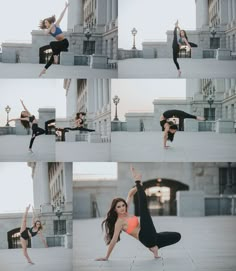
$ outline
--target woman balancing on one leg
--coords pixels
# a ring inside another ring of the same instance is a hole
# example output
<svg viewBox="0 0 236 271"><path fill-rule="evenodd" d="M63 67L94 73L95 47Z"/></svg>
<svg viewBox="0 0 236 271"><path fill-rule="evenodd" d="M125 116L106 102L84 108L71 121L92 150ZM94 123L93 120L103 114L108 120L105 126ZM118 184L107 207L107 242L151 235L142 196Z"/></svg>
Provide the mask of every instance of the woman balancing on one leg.
<svg viewBox="0 0 236 271"><path fill-rule="evenodd" d="M69 4L66 1L65 7L58 19L56 20L55 15L51 17L45 19L40 22L39 28L43 30L46 29L46 33L51 35L57 40L50 43L50 47L51 47L53 53L47 64L46 64L44 68L39 75L39 77L43 75L46 71L53 63L53 61L56 65L58 62L58 57L60 53L60 52L68 50L69 44L68 40L65 37L60 27L59 28L60 23L63 18L67 8Z"/></svg>
<svg viewBox="0 0 236 271"><path fill-rule="evenodd" d="M58 130L62 132L62 141L66 140L65 139L65 132L69 132L70 130L73 131L77 130L81 131L94 132L95 130L82 127L84 126L84 118L86 115L87 114L83 112L79 112L78 114L77 112L74 122L74 126L75 126L74 128L66 127L62 129L59 128Z"/></svg>
<svg viewBox="0 0 236 271"><path fill-rule="evenodd" d="M164 148L168 148L167 142L168 140L172 142L174 140L174 136L176 132L178 129L176 124L171 121L168 121L169 118L179 118L181 123L184 119L188 118L189 119L195 119L200 121L204 121L205 119L204 117L192 115L180 110L174 110L168 110L163 113L160 118L160 126L162 127L162 131L164 131L164 139L163 137Z"/></svg>
<svg viewBox="0 0 236 271"><path fill-rule="evenodd" d="M20 100L22 105L24 109L25 110L21 112L20 118L13 119L9 120L9 122L13 121L20 120L25 129L27 129L31 128L32 130L32 135L29 146L29 151L32 152L32 148L35 137L36 137L43 134L48 134L48 126L51 126L55 121L55 119L52 119L45 122L45 130L39 127L38 126L38 122L34 115L31 114L28 110L24 104L22 100Z"/></svg>
<svg viewBox="0 0 236 271"><path fill-rule="evenodd" d="M153 253L155 258L159 258L158 253L158 249L170 245L177 243L181 238L180 233L176 232L163 232L157 233L155 228L147 206L147 202L146 195L143 189L141 182L141 174L136 173L134 169L131 168L133 176L136 186L129 191L128 196L126 201L121 198L115 198L112 202L111 207L107 214L107 218L102 222L102 226L105 225L106 235L106 241L108 248L106 256L96 259L102 261L106 261L109 259L110 255L116 244L120 239L120 233L123 231L130 235L138 240ZM130 203L135 193L138 193L140 216L140 223L137 217L129 214L128 209Z"/></svg>
<svg viewBox="0 0 236 271"><path fill-rule="evenodd" d="M193 47L197 47L197 45L193 43L188 41L188 38L185 30L180 30L180 28L178 25L178 19L177 22L176 21L175 26L173 34L174 34L172 46L173 52L173 60L175 64L178 71L178 75L179 77L181 76L181 72L179 64L177 60L179 53L181 45L182 46L186 46L190 49ZM180 36L178 40L177 30L178 29L180 33Z"/></svg>
<svg viewBox="0 0 236 271"><path fill-rule="evenodd" d="M20 239L23 251L23 253L29 263L33 264L33 263L29 256L27 252L27 246L28 240L37 235L39 235L45 247L47 248L48 246L42 234L42 230L43 228L41 223L40 220L36 220L35 218L34 209L33 210L33 214L32 227L27 227L27 222L26 224L29 208L30 210L30 205L26 208L22 221L22 223L20 231Z"/></svg>

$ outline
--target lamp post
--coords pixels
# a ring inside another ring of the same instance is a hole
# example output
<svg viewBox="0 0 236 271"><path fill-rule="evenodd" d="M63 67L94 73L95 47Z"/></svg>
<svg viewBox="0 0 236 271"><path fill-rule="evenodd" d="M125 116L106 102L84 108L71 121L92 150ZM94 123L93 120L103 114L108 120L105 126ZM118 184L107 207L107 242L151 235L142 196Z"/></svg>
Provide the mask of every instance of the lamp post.
<svg viewBox="0 0 236 271"><path fill-rule="evenodd" d="M218 49L214 47L216 47L215 42L215 36L217 32L216 31L214 27L214 26L210 28L210 33L212 36L213 37L212 40L211 48L214 49Z"/></svg>
<svg viewBox="0 0 236 271"><path fill-rule="evenodd" d="M115 104L115 114L114 121L118 121L119 119L118 120L117 110L117 106L120 100L120 99L116 94L113 99L113 103Z"/></svg>
<svg viewBox="0 0 236 271"><path fill-rule="evenodd" d="M89 55L90 53L90 43L89 39L91 38L92 34L90 30L90 28L86 28L85 33L84 31L85 36L87 39L86 54Z"/></svg>
<svg viewBox="0 0 236 271"><path fill-rule="evenodd" d="M62 212L60 208L58 207L55 213L58 218L58 226L57 235L61 234L60 233L60 218L62 214Z"/></svg>
<svg viewBox="0 0 236 271"><path fill-rule="evenodd" d="M137 32L136 28L133 28L131 31L131 32L133 36L133 45L132 49L136 49L135 42L135 37L138 31Z"/></svg>
<svg viewBox="0 0 236 271"><path fill-rule="evenodd" d="M7 122L5 126L10 126L9 123L9 114L11 110L10 106L8 104L5 108L5 110L7 114Z"/></svg>
<svg viewBox="0 0 236 271"><path fill-rule="evenodd" d="M209 95L208 100L207 101L210 107L209 116L209 120L212 120L212 116L211 111L212 107L211 109L213 102L214 104L214 99L213 95Z"/></svg>

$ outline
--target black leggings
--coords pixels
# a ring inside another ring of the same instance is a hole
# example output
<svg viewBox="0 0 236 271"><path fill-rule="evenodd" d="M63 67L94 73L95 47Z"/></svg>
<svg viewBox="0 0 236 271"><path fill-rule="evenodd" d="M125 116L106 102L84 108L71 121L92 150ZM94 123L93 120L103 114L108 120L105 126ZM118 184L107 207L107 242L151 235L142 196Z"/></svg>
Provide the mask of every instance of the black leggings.
<svg viewBox="0 0 236 271"><path fill-rule="evenodd" d="M136 181L136 184L139 201L140 219L140 226L139 239L141 243L145 246L149 248L156 246L160 248L177 243L181 238L181 237L180 233L176 232L163 232L157 233L155 228L151 217L147 206L147 202L146 195L144 191L142 186L140 185L140 181Z"/></svg>
<svg viewBox="0 0 236 271"><path fill-rule="evenodd" d="M48 125L51 123L55 122L55 119L52 119L45 122L45 129L40 128L37 123L33 123L32 126L32 136L30 142L29 149L31 149L33 145L35 138L36 137L43 134L48 134Z"/></svg>
<svg viewBox="0 0 236 271"><path fill-rule="evenodd" d="M187 118L194 119L198 118L196 117L198 116L192 115L190 114L185 112L185 111L173 109L174 110L168 110L163 113L164 118L166 119L174 117L184 120L183 119Z"/></svg>
<svg viewBox="0 0 236 271"><path fill-rule="evenodd" d="M179 52L179 47L177 35L177 28L176 26L173 33L174 35L172 46L173 52L173 60L176 66L177 70L181 69L180 68L179 63L177 61L178 56Z"/></svg>
<svg viewBox="0 0 236 271"><path fill-rule="evenodd" d="M67 39L64 39L60 41L54 41L50 43L50 48L52 49L53 53L47 64L45 65L45 69L48 69L53 63L54 59L54 55L59 55L60 53L60 52L64 51L68 51L69 43Z"/></svg>
<svg viewBox="0 0 236 271"><path fill-rule="evenodd" d="M83 127L74 127L76 128L65 127L62 131L62 141L65 141L65 132L69 132L69 130L74 131L78 130L81 131L93 132L96 131L92 129L88 129Z"/></svg>

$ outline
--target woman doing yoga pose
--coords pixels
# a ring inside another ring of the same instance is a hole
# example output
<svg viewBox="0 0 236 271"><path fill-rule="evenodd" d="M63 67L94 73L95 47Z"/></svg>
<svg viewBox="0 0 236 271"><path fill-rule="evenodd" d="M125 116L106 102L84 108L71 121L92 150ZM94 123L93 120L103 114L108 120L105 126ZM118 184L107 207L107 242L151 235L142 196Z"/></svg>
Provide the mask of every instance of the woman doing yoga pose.
<svg viewBox="0 0 236 271"><path fill-rule="evenodd" d="M177 60L181 46L186 46L190 49L193 47L197 47L197 45L193 43L188 41L188 38L185 30L180 30L180 28L178 24L178 19L177 22L176 21L175 26L173 34L174 34L172 46L173 52L173 60L175 64L178 71L178 75L179 77L181 76L181 72L179 64ZM180 34L180 36L178 40L177 29L179 30Z"/></svg>
<svg viewBox="0 0 236 271"><path fill-rule="evenodd" d="M102 222L102 226L106 225L105 226L106 236L106 241L108 248L106 256L96 259L100 261L106 261L109 259L110 255L116 244L120 239L120 233L123 231L130 235L138 240L153 253L155 258L160 258L158 255L158 249L167 246L177 243L181 238L180 233L176 232L163 232L157 233L148 209L147 202L147 198L140 180L142 175L135 172L134 168L131 168L132 174L135 181L136 186L129 191L128 196L126 201L121 198L115 198L112 202L110 209L107 214L107 218ZM137 217L129 214L128 209L130 203L135 193L138 193L140 216L140 223Z"/></svg>
<svg viewBox="0 0 236 271"><path fill-rule="evenodd" d="M81 131L94 132L95 130L82 127L84 126L84 118L86 115L86 113L84 112L79 112L78 114L77 112L74 122L74 126L76 127L72 128L68 127L62 128L64 129L59 128L58 131L62 132L62 141L65 141L65 133L71 131L69 130L73 131L77 130Z"/></svg>
<svg viewBox="0 0 236 271"><path fill-rule="evenodd" d="M48 62L45 66L44 68L39 75L39 77L43 75L46 71L53 63L53 61L56 65L58 62L58 57L61 51L68 51L69 43L67 39L65 37L59 25L64 16L64 15L69 4L66 1L65 7L58 19L56 21L55 15L51 17L45 19L41 21L40 22L39 28L43 30L46 29L46 33L51 35L57 40L55 41L50 42L50 46L52 50L52 55Z"/></svg>
<svg viewBox="0 0 236 271"><path fill-rule="evenodd" d="M164 139L163 137L164 148L168 148L167 142L168 140L172 142L174 140L174 136L177 130L178 130L177 125L173 122L168 120L168 119L173 118L179 118L181 122L185 119L187 118L191 119L195 119L200 121L204 121L205 119L204 117L192 115L180 110L174 110L176 109L172 110L168 110L163 113L160 118L160 126L162 127L162 131L164 131Z"/></svg>
<svg viewBox="0 0 236 271"><path fill-rule="evenodd" d="M12 119L7 122L9 122L13 121L20 120L25 129L29 129L31 126L32 131L32 135L29 146L29 151L32 152L32 148L35 137L44 134L48 134L48 126L51 126L55 121L55 119L52 119L45 122L45 130L39 127L38 128L38 124L37 120L34 115L31 114L28 110L24 104L22 100L20 100L22 105L24 109L25 110L21 112L20 118Z"/></svg>
<svg viewBox="0 0 236 271"><path fill-rule="evenodd" d="M29 263L33 264L33 263L29 256L27 252L27 246L28 240L37 235L39 235L45 247L47 248L48 246L42 234L42 230L43 228L40 220L36 220L35 218L34 209L33 210L33 216L32 223L32 227L27 227L27 222L26 224L29 208L30 210L30 206L31 205L27 206L25 212L23 216L22 223L20 231L20 239L23 251L23 253Z"/></svg>

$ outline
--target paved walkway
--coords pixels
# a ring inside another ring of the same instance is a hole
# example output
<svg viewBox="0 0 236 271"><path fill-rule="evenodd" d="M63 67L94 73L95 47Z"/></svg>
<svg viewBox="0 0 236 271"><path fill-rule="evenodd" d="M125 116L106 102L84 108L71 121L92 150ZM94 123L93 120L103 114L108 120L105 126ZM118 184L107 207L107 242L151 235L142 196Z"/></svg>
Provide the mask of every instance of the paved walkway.
<svg viewBox="0 0 236 271"><path fill-rule="evenodd" d="M74 242L73 261L74 271L94 271L98 270L107 271L121 270L126 271L130 270L135 271L141 271L145 270L150 271L228 271L236 271L236 217L223 216L219 217L182 218L176 217L154 217L154 221L157 231L177 231L181 233L182 238L178 244L160 249L159 254L162 258L158 259L154 259L150 251L135 239L129 236L125 233L121 233L121 240L116 246L110 257L109 261L103 262L94 261L95 258L105 256L106 252L106 248L100 226L102 219L78 220L74 220Z"/></svg>
<svg viewBox="0 0 236 271"><path fill-rule="evenodd" d="M171 147L167 149L164 149L163 144L163 132L112 132L111 139L111 157L112 161L123 162L199 162L223 162L236 161L236 134L222 134L211 132L199 132L195 133L191 132L177 132L173 143L168 143Z"/></svg>
<svg viewBox="0 0 236 271"><path fill-rule="evenodd" d="M117 78L117 70L105 69L92 69L87 66L70 66L56 65L52 65L48 70L46 74L41 77L44 78ZM26 63L18 64L0 63L0 78L39 78L38 76L44 66L40 64L24 64Z"/></svg>
<svg viewBox="0 0 236 271"><path fill-rule="evenodd" d="M0 161L8 162L13 161L11 162L32 161L55 161L55 135L42 135L36 138L34 142L33 149L33 153L28 152L29 143L30 143L31 136L17 135L2 135L0 138Z"/></svg>
<svg viewBox="0 0 236 271"><path fill-rule="evenodd" d="M77 161L78 162L105 162L110 161L110 143L98 143L76 142L56 142L56 161L65 162Z"/></svg>
<svg viewBox="0 0 236 271"><path fill-rule="evenodd" d="M171 58L145 59L130 59L119 61L118 66L118 77L121 78L177 78L177 71L172 59ZM179 59L179 62L182 73L182 78L236 78L236 60L224 61L220 61L213 59Z"/></svg>
<svg viewBox="0 0 236 271"><path fill-rule="evenodd" d="M24 257L21 249L0 250L0 271L23 271L27 270L38 271L72 271L72 250L68 249L61 248L57 248L37 249L28 249L28 252L32 260L35 264L34 265L28 264Z"/></svg>

